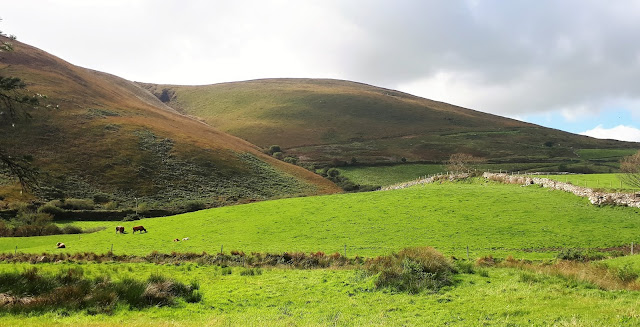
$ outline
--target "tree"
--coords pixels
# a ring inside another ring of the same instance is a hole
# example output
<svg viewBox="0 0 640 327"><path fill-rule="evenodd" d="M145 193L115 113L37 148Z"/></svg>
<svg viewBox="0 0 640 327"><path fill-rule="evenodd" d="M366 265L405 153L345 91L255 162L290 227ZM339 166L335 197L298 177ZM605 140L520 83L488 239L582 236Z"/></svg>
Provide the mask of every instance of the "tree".
<svg viewBox="0 0 640 327"><path fill-rule="evenodd" d="M483 158L475 157L470 154L460 153L456 153L451 155L446 167L448 171L455 173L459 173L468 172L476 165L487 161Z"/></svg>
<svg viewBox="0 0 640 327"><path fill-rule="evenodd" d="M29 95L24 82L20 78L11 76L4 76L0 74L0 125L15 127L15 122L22 118L26 119L30 118L29 113L24 109L28 107L35 107L40 105L40 99L45 97L39 94L33 95ZM34 189L37 185L37 172L26 159L13 156L5 149L0 147L0 169L7 171L11 175L17 177L24 191ZM15 36L8 36L0 30L0 52L6 52L13 51L13 47L10 41L15 40Z"/></svg>
<svg viewBox="0 0 640 327"><path fill-rule="evenodd" d="M622 158L620 164L620 168L621 174L619 175L619 179L629 185L638 188L640 187L640 150L638 152L630 156Z"/></svg>

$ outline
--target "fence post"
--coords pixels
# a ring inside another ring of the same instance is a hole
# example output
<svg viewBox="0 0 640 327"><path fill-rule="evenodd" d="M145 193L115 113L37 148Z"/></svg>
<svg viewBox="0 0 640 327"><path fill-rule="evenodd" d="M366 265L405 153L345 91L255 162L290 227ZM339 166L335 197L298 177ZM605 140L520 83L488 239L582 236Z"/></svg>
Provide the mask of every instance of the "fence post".
<svg viewBox="0 0 640 327"><path fill-rule="evenodd" d="M110 254L111 253L113 253L113 244L111 244Z"/></svg>
<svg viewBox="0 0 640 327"><path fill-rule="evenodd" d="M469 260L469 247L467 244L466 250L467 256L467 260Z"/></svg>
<svg viewBox="0 0 640 327"><path fill-rule="evenodd" d="M220 254L223 254L223 245L221 245L221 249Z"/></svg>
<svg viewBox="0 0 640 327"><path fill-rule="evenodd" d="M17 244L15 247L14 254L17 254Z"/></svg>

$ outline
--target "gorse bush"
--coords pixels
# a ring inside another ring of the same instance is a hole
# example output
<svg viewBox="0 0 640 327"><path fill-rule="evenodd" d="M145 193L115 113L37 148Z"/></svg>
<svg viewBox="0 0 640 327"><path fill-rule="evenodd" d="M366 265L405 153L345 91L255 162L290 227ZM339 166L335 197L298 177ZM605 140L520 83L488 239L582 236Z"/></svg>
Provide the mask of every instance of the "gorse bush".
<svg viewBox="0 0 640 327"><path fill-rule="evenodd" d="M417 247L413 248L406 248L397 253L389 256L381 257L371 260L366 264L366 268L369 273L378 275L374 285L379 289L388 288L398 291L415 294L425 290L438 291L441 287L452 284L452 276L456 271L454 267L441 253L430 247Z"/></svg>
<svg viewBox="0 0 640 327"><path fill-rule="evenodd" d="M0 293L5 294L0 305L0 311L16 313L43 312L59 309L74 310L85 310L89 313L112 313L118 304L139 309L152 306L166 306L175 304L176 297L192 303L201 301L202 295L198 292L199 286L196 282L189 285L154 274L145 281L126 279L115 282L106 277L91 279L85 277L82 269L72 269L64 270L54 275L40 274L36 268L32 268L21 273L17 272L5 273L0 274Z"/></svg>

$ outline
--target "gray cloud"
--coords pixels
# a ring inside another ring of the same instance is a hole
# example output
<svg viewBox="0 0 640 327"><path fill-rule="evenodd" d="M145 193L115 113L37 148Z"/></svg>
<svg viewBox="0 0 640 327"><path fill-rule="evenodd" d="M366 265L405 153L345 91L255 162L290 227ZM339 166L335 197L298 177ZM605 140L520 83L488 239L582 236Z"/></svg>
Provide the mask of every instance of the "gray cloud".
<svg viewBox="0 0 640 327"><path fill-rule="evenodd" d="M575 117L621 106L635 113L640 113L640 8L639 1L471 1L354 0L280 1L188 1L116 0L106 1L54 0L47 2L24 0L4 3L2 30L17 35L21 39L79 65L109 72L129 79L162 83L200 84L269 77L326 77L346 79L403 90L418 95L502 115L519 116L542 112L561 111L567 117Z"/></svg>

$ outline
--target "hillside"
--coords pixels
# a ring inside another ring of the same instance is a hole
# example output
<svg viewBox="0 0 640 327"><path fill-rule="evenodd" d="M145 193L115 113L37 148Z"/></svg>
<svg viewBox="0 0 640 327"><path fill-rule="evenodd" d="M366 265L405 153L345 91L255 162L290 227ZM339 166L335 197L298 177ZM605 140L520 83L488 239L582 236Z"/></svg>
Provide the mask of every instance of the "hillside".
<svg viewBox="0 0 640 327"><path fill-rule="evenodd" d="M339 160L350 162L352 158L365 164L398 162L404 157L410 162L441 162L454 153L468 153L489 159L493 162L569 162L582 160L576 149L638 148L638 144L634 143L594 139L438 102L396 91L348 81L313 79L268 79L200 86L159 85L140 83L165 103L178 111L201 118L210 125L264 148L274 144L280 145L287 154L297 156L304 162L328 162Z"/></svg>
<svg viewBox="0 0 640 327"><path fill-rule="evenodd" d="M245 141L178 113L132 82L107 74L75 66L33 47L13 41L15 51L1 54L0 69L1 75L21 77L27 84L30 92L48 95L46 102L59 105L59 109L38 108L29 110L34 119L20 119L14 127L3 125L0 130L0 147L17 156L28 156L41 171L40 177L43 187L39 195L45 198L71 197L90 198L96 194L106 193L114 200L131 204L136 197L152 206L187 200L197 200L216 205L288 196L332 193L339 190L336 186L320 177L299 167L282 162L262 153L259 148ZM3 198L16 196L14 181L1 180L5 184L0 194Z"/></svg>

